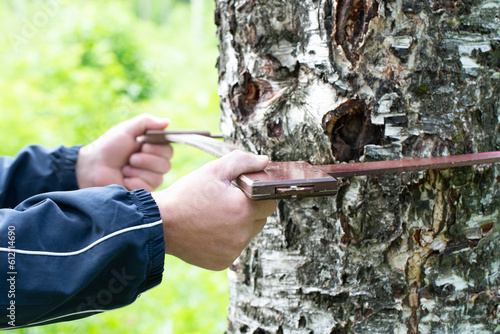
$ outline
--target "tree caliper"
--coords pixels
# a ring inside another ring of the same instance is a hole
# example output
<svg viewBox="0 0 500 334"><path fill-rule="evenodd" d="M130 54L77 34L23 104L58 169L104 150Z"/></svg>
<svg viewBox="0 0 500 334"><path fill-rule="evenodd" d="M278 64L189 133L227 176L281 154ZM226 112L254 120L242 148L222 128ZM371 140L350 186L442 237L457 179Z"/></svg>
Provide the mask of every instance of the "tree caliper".
<svg viewBox="0 0 500 334"><path fill-rule="evenodd" d="M353 163L318 165L312 165L303 161L270 162L266 168L260 172L243 174L233 181L234 185L241 189L248 197L255 200L311 197L336 195L338 187L338 182L336 178L343 177L371 175L377 175L415 171L442 169L473 165L495 163L500 162L500 151L449 156L411 159ZM186 144L200 149L217 157L221 157L238 148L215 139L222 137L212 135L206 131L161 131L151 130L141 137L144 142L159 144L177 143Z"/></svg>

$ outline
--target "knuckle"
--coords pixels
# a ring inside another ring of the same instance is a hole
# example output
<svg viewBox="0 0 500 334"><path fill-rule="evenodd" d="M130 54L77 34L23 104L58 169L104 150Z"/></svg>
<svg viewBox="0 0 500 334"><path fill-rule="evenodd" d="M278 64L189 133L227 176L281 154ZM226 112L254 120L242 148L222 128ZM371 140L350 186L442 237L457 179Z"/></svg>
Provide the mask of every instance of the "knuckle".
<svg viewBox="0 0 500 334"><path fill-rule="evenodd" d="M275 211L277 207L277 202L275 201L267 201L264 203L262 203L262 210L266 216L266 217L272 215Z"/></svg>
<svg viewBox="0 0 500 334"><path fill-rule="evenodd" d="M210 270L217 271L222 271L226 269L231 266L232 262L226 261L223 262L215 264L209 268Z"/></svg>
<svg viewBox="0 0 500 334"><path fill-rule="evenodd" d="M246 229L242 229L241 231L234 236L233 241L230 247L231 247L231 252L230 252L234 258L239 256L241 252L248 244L250 240L250 237L247 232Z"/></svg>
<svg viewBox="0 0 500 334"><path fill-rule="evenodd" d="M139 114L137 117L136 115L136 119L141 120L149 119L151 116L150 114L146 113L143 113Z"/></svg>
<svg viewBox="0 0 500 334"><path fill-rule="evenodd" d="M137 189L136 181L135 178L127 178L129 179L125 179L124 182L125 187L129 190L133 190Z"/></svg>
<svg viewBox="0 0 500 334"><path fill-rule="evenodd" d="M168 173L166 172L170 171L171 167L171 164L168 160L161 165L162 169L163 174L164 173Z"/></svg>
<svg viewBox="0 0 500 334"><path fill-rule="evenodd" d="M242 151L242 150L237 149L233 151L228 155L233 159L237 160L245 156L250 155L250 153Z"/></svg>
<svg viewBox="0 0 500 334"><path fill-rule="evenodd" d="M158 145L154 145L149 143L144 143L141 149L141 152L146 153L153 153L155 151L155 147Z"/></svg>
<svg viewBox="0 0 500 334"><path fill-rule="evenodd" d="M234 213L235 222L236 221L238 226L242 229L246 227L247 224L251 223L252 219L253 221L254 214L251 212L247 210L239 210Z"/></svg>
<svg viewBox="0 0 500 334"><path fill-rule="evenodd" d="M163 182L163 176L158 174L155 177L155 179L153 183L154 188L155 187L160 186Z"/></svg>
<svg viewBox="0 0 500 334"><path fill-rule="evenodd" d="M148 115L149 114L143 113L141 114L136 116L128 121L130 125L131 124L138 125L142 127L144 126L144 128L147 121Z"/></svg>
<svg viewBox="0 0 500 334"><path fill-rule="evenodd" d="M130 165L134 167L140 166L140 165L142 161L142 156L139 154L134 154L130 156L129 161Z"/></svg>
<svg viewBox="0 0 500 334"><path fill-rule="evenodd" d="M174 154L174 150L172 146L168 145L166 149L167 151L166 155L169 159L173 157Z"/></svg>
<svg viewBox="0 0 500 334"><path fill-rule="evenodd" d="M237 194L238 195L234 197L234 204L238 211L242 213L243 214L251 214L253 210L250 201L242 192Z"/></svg>

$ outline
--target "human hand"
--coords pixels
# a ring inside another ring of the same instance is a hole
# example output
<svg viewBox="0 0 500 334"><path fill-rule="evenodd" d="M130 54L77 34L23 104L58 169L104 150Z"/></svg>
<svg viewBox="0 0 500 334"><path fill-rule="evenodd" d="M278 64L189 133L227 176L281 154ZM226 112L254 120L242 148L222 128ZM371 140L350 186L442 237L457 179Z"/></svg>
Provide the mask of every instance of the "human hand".
<svg viewBox="0 0 500 334"><path fill-rule="evenodd" d="M102 136L92 143L81 148L79 152L76 167L76 173L78 184L80 188L118 184L130 190L143 188L151 192L163 182L163 175L170 170L170 159L173 155L173 151L170 145L164 145L142 144L138 142L137 137L144 134L146 130L162 130L168 126L170 121L145 114L136 117L121 123L111 129Z"/></svg>
<svg viewBox="0 0 500 334"><path fill-rule="evenodd" d="M180 179L171 186L163 191L152 193L153 197L158 205L163 223L166 253L173 255L191 264L212 270L222 270L230 266L248 244L254 236L258 234L264 226L268 217L276 210L276 200L256 201L247 198L241 190L233 186L230 182L241 174L263 170L269 162L268 157L258 156L240 151L235 151L219 159L209 163Z"/></svg>

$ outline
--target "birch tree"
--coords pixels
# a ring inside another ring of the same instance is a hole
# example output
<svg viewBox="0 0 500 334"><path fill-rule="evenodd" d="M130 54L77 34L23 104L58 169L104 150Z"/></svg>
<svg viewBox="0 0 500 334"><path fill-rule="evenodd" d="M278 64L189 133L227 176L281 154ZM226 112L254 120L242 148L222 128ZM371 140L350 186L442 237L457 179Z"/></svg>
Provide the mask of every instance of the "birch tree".
<svg viewBox="0 0 500 334"><path fill-rule="evenodd" d="M302 160L313 164L342 163L437 156L499 150L500 20L500 2L496 0L428 0L424 1L330 0L217 0L215 15L220 45L219 70L219 92L222 111L221 130L227 139L252 152L269 155L273 161ZM229 271L230 288L229 333L490 333L500 331L499 311L500 223L500 166L481 165L444 170L342 179L338 195L331 197L279 201L277 212Z"/></svg>

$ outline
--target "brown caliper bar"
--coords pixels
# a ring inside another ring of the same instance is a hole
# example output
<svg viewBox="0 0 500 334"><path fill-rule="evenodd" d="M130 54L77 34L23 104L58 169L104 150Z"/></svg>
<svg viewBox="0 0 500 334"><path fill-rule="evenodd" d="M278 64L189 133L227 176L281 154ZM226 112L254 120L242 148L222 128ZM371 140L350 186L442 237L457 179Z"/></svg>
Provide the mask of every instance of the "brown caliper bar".
<svg viewBox="0 0 500 334"><path fill-rule="evenodd" d="M377 175L434 169L442 169L481 164L487 164L500 162L500 151L440 157L409 159L343 164L314 165L301 161L279 162L270 162L262 172L242 174L232 183L243 191L248 197L256 200L326 196L337 194L338 182L336 177L346 177L368 175ZM198 148L217 157L222 156L237 148L212 138L221 136L213 136L207 132L194 134L190 131L171 132L167 131L148 131L143 137L143 141L157 144L174 142L190 145Z"/></svg>

